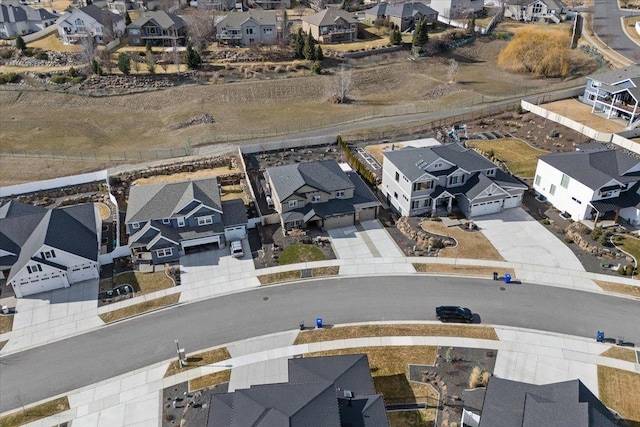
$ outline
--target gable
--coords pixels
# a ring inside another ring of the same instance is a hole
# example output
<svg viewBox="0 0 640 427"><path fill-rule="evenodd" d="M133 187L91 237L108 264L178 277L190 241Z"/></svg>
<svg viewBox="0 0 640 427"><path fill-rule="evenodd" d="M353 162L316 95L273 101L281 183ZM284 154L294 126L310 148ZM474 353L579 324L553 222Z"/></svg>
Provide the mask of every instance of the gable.
<svg viewBox="0 0 640 427"><path fill-rule="evenodd" d="M498 195L502 196L504 195L508 195L509 193L507 192L502 188L498 185L494 183L490 184L485 190L481 191L474 199L478 199L490 197L494 197Z"/></svg>

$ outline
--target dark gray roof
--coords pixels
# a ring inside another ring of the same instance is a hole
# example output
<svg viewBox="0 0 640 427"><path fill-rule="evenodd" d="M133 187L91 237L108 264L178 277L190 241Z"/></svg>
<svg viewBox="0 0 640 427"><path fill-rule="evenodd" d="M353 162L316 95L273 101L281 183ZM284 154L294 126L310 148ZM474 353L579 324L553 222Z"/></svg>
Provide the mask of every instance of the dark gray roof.
<svg viewBox="0 0 640 427"><path fill-rule="evenodd" d="M382 2L371 8L364 11L367 14L378 16L407 17L413 16L418 12L423 15L431 15L439 13L422 2L411 2L391 5L390 3Z"/></svg>
<svg viewBox="0 0 640 427"><path fill-rule="evenodd" d="M342 426L383 427L389 426L382 396L375 393L366 355L345 355L339 356L316 357L297 359L289 359L289 381L285 383L253 386L248 389L238 390L225 396L215 395L211 396L207 427L297 427L338 427ZM345 390L352 391L354 396L351 402L344 395Z"/></svg>
<svg viewBox="0 0 640 427"><path fill-rule="evenodd" d="M0 219L23 216L38 213L44 214L48 209L41 207L12 200L1 203L0 206Z"/></svg>
<svg viewBox="0 0 640 427"><path fill-rule="evenodd" d="M135 185L130 188L129 199L125 223L132 223L173 217L176 213L191 201L196 200L218 211L222 211L220 196L216 177L190 181L183 181L171 183L163 183L144 185Z"/></svg>
<svg viewBox="0 0 640 427"><path fill-rule="evenodd" d="M593 190L597 190L603 186L609 184L611 180L616 180L622 183L627 183L640 180L640 172L630 170L640 169L640 162L632 157L616 150L604 150L594 151L591 150L587 151L578 151L562 153L554 153L541 157L540 160L552 166L572 178L580 182Z"/></svg>
<svg viewBox="0 0 640 427"><path fill-rule="evenodd" d="M4 220L0 221L0 226L4 235L9 235L13 234L13 238L22 240L26 236L20 247L20 253L11 269L8 279L10 279L31 260L39 258L38 250L45 245L94 261L98 259L98 230L96 226L96 213L94 205L90 203L46 210L45 214L39 213L14 218L21 220L8 223ZM10 227L20 227L21 231L17 233L11 233Z"/></svg>
<svg viewBox="0 0 640 427"><path fill-rule="evenodd" d="M58 15L54 15L43 8L35 9L25 5L7 3L9 4L0 3L0 22L16 23L29 21L40 22L44 20L58 19Z"/></svg>
<svg viewBox="0 0 640 427"><path fill-rule="evenodd" d="M484 170L497 168L494 164L483 156L472 149L466 148L457 143L431 147L409 147L397 150L383 152L385 161L389 161L393 164L405 175L412 181L417 179L425 174L424 168L429 165L440 159L444 160L469 173ZM446 171L449 173L456 169Z"/></svg>
<svg viewBox="0 0 640 427"><path fill-rule="evenodd" d="M580 380L569 381L544 385L535 385L492 377L489 382L486 392L479 427L512 427L516 426L529 427L566 427L570 426L583 427L614 427L614 418L610 412L588 389Z"/></svg>
<svg viewBox="0 0 640 427"><path fill-rule="evenodd" d="M342 19L351 24L357 23L357 21L352 14L346 11L341 9L331 8L327 8L315 14L303 17L301 20L315 26L330 26L335 24L338 20Z"/></svg>
<svg viewBox="0 0 640 427"><path fill-rule="evenodd" d="M612 85L616 84L629 79L640 79L640 65L634 65L632 66L626 67L595 74L588 76L588 78L605 84Z"/></svg>
<svg viewBox="0 0 640 427"><path fill-rule="evenodd" d="M467 180L462 186L458 187L451 187L447 189L450 193L455 194L463 194L470 200L474 199L495 182L489 178L481 173L475 173L467 178Z"/></svg>
<svg viewBox="0 0 640 427"><path fill-rule="evenodd" d="M239 28L244 23L249 20L252 20L256 22L260 25L269 26L275 26L277 23L277 13L274 11L250 10L245 12L235 11L230 12L219 22L217 26L220 27Z"/></svg>
<svg viewBox="0 0 640 427"><path fill-rule="evenodd" d="M175 29L179 29L185 26L184 21L177 15L163 11L145 11L142 15L130 24L127 28L140 28L150 22L165 30L173 28Z"/></svg>
<svg viewBox="0 0 640 427"><path fill-rule="evenodd" d="M299 163L267 168L265 174L270 178L273 185L272 191L276 193L282 202L306 184L321 191L329 193L339 190L354 188L354 184L334 159L313 162Z"/></svg>
<svg viewBox="0 0 640 427"><path fill-rule="evenodd" d="M124 20L124 17L120 15L105 9L101 9L93 4L83 7L76 9L79 10L91 17L104 26L108 24L111 25L121 20ZM59 20L65 20L69 15L63 15Z"/></svg>
<svg viewBox="0 0 640 427"><path fill-rule="evenodd" d="M549 9L556 10L562 10L565 6L563 3L557 0L508 0L506 4L509 5L527 5L535 3L539 1L545 4Z"/></svg>
<svg viewBox="0 0 640 427"><path fill-rule="evenodd" d="M248 219L244 202L240 199L233 199L235 200L225 201L221 203L223 214L223 221L225 226L230 226L246 224L248 223Z"/></svg>
<svg viewBox="0 0 640 427"><path fill-rule="evenodd" d="M602 214L611 211L615 212L628 207L636 207L640 206L640 195L638 191L640 190L640 181L626 191L621 193L621 195L617 197L598 200L589 202L589 204ZM602 191L608 191L603 188Z"/></svg>

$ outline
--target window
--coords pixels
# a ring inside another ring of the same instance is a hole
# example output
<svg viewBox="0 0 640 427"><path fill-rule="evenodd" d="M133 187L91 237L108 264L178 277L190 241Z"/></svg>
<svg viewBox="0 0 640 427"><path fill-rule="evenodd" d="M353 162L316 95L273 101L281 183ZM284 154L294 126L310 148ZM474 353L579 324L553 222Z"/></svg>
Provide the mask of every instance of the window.
<svg viewBox="0 0 640 427"><path fill-rule="evenodd" d="M185 225L185 219L184 217L180 217L178 218L177 219L178 227L184 227Z"/></svg>
<svg viewBox="0 0 640 427"><path fill-rule="evenodd" d="M246 34L254 34L253 28L246 28Z"/></svg>
<svg viewBox="0 0 640 427"><path fill-rule="evenodd" d="M78 17L75 22L76 31L79 32L84 32L85 30L84 22L80 19Z"/></svg>
<svg viewBox="0 0 640 427"><path fill-rule="evenodd" d="M156 250L156 256L159 258L171 256L173 253L173 248L169 248L171 247L167 248L164 248Z"/></svg>
<svg viewBox="0 0 640 427"><path fill-rule="evenodd" d="M534 5L532 10L533 14L541 14L542 12L542 4L538 3Z"/></svg>
<svg viewBox="0 0 640 427"><path fill-rule="evenodd" d="M442 167L443 166L442 162L438 162L433 165L433 167L437 169Z"/></svg>
<svg viewBox="0 0 640 427"><path fill-rule="evenodd" d="M434 181L430 180L431 181L414 183L414 191L419 191L433 189L434 185Z"/></svg>
<svg viewBox="0 0 640 427"><path fill-rule="evenodd" d="M464 175L457 175L455 176L451 176L449 179L449 185L462 184L464 181Z"/></svg>
<svg viewBox="0 0 640 427"><path fill-rule="evenodd" d="M312 198L312 203L317 203L321 201L321 196L319 195L313 195Z"/></svg>
<svg viewBox="0 0 640 427"><path fill-rule="evenodd" d="M140 227L140 223L133 223L131 224L132 228L133 229L139 229Z"/></svg>
<svg viewBox="0 0 640 427"><path fill-rule="evenodd" d="M296 199L292 200L289 200L288 203L288 207L290 208L294 208L298 206L298 200L294 200Z"/></svg>
<svg viewBox="0 0 640 427"><path fill-rule="evenodd" d="M495 169L488 169L486 175L489 176L494 176L495 174Z"/></svg>
<svg viewBox="0 0 640 427"><path fill-rule="evenodd" d="M345 191L343 190L339 190L337 191L336 192L336 198L344 198L345 196Z"/></svg>
<svg viewBox="0 0 640 427"><path fill-rule="evenodd" d="M572 197L572 200L579 204L583 203L582 202L574 197Z"/></svg>
<svg viewBox="0 0 640 427"><path fill-rule="evenodd" d="M158 28L156 27L147 27L146 30L147 34L157 34L158 32Z"/></svg>
<svg viewBox="0 0 640 427"><path fill-rule="evenodd" d="M41 252L41 258L46 259L53 258L55 257L55 253L54 250L50 250L50 251Z"/></svg>
<svg viewBox="0 0 640 427"><path fill-rule="evenodd" d="M211 224L213 223L213 220L211 215L207 216L199 217L197 219L199 227L200 226Z"/></svg>
<svg viewBox="0 0 640 427"><path fill-rule="evenodd" d="M164 218L162 221L163 224L170 224L171 222L170 218Z"/></svg>
<svg viewBox="0 0 640 427"><path fill-rule="evenodd" d="M395 180L398 181L399 181L399 176L400 176L398 171L396 171L395 174Z"/></svg>
<svg viewBox="0 0 640 427"><path fill-rule="evenodd" d="M551 184L550 190L550 194L553 195L555 195L556 187L554 184Z"/></svg>
<svg viewBox="0 0 640 427"><path fill-rule="evenodd" d="M535 185L540 185L541 179L542 178L538 175L536 175L535 178Z"/></svg>
<svg viewBox="0 0 640 427"><path fill-rule="evenodd" d="M42 272L42 268L40 264L33 264L35 265L27 266L27 270L29 274L38 272Z"/></svg>
<svg viewBox="0 0 640 427"><path fill-rule="evenodd" d="M562 175L560 186L561 185L564 189L568 188L568 186L570 178L565 174Z"/></svg>
<svg viewBox="0 0 640 427"><path fill-rule="evenodd" d="M289 226L294 227L298 227L303 224L301 220L295 220L288 223L291 225Z"/></svg>
<svg viewBox="0 0 640 427"><path fill-rule="evenodd" d="M272 28L264 28L263 31L264 34L272 34L273 30Z"/></svg>
<svg viewBox="0 0 640 427"><path fill-rule="evenodd" d="M396 192L394 192L394 198L397 199L398 197L398 193Z"/></svg>

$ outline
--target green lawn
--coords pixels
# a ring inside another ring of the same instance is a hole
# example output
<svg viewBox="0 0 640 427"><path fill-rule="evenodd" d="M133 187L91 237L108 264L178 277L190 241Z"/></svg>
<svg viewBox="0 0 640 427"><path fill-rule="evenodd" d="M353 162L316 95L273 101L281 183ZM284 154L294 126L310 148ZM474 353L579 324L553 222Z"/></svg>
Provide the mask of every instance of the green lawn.
<svg viewBox="0 0 640 427"><path fill-rule="evenodd" d="M532 178L535 174L538 157L549 153L534 148L519 139L506 138L502 139L488 141L482 140L471 140L467 141L467 147L477 148L486 153L493 152L494 156L505 162L513 174L522 178Z"/></svg>
<svg viewBox="0 0 640 427"><path fill-rule="evenodd" d="M640 259L640 239L635 238L627 236L617 235L613 236L612 240L616 247L633 256L636 260Z"/></svg>
<svg viewBox="0 0 640 427"><path fill-rule="evenodd" d="M322 250L317 247L317 246L301 244L297 244L286 247L282 252L279 258L279 264L283 265L300 263L304 262L321 261L326 259L326 257Z"/></svg>

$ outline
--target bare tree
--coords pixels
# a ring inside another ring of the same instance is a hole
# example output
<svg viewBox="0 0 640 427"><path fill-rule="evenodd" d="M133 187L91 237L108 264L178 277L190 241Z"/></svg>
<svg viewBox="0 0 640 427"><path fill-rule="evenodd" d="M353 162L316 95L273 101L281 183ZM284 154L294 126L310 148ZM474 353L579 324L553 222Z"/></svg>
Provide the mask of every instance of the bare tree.
<svg viewBox="0 0 640 427"><path fill-rule="evenodd" d="M87 37L83 37L81 40L82 49L81 53L83 62L90 64L96 56L96 43L94 37L92 36L92 32L90 28L87 28Z"/></svg>
<svg viewBox="0 0 640 427"><path fill-rule="evenodd" d="M141 66L141 62L143 62L143 60L139 52L135 52L131 53L131 58L133 69L135 70L136 74L139 74Z"/></svg>
<svg viewBox="0 0 640 427"><path fill-rule="evenodd" d="M198 10L197 12L185 16L184 18L186 22L188 30L188 35L194 49L201 53L206 49L208 43L213 40L215 33L214 17L210 11L202 10Z"/></svg>
<svg viewBox="0 0 640 427"><path fill-rule="evenodd" d="M352 69L344 64L341 64L336 72L333 80L332 97L337 103L343 103L347 102L349 93L350 93L352 85Z"/></svg>
<svg viewBox="0 0 640 427"><path fill-rule="evenodd" d="M457 61L455 59L451 58L449 61L449 65L447 73L449 83L456 83L459 70L459 66Z"/></svg>
<svg viewBox="0 0 640 427"><path fill-rule="evenodd" d="M176 65L177 71L179 73L181 72L181 68L182 60L183 60L181 52L178 50L177 43L175 40L173 40L172 55L174 65Z"/></svg>
<svg viewBox="0 0 640 427"><path fill-rule="evenodd" d="M165 51L166 52L163 52L161 60L157 61L164 71L165 75L168 71L168 67L172 60L171 55L170 53Z"/></svg>
<svg viewBox="0 0 640 427"><path fill-rule="evenodd" d="M102 67L106 70L108 74L111 74L113 69L115 66L114 62L111 59L111 55L110 51L105 48L101 50L100 55L100 62Z"/></svg>

